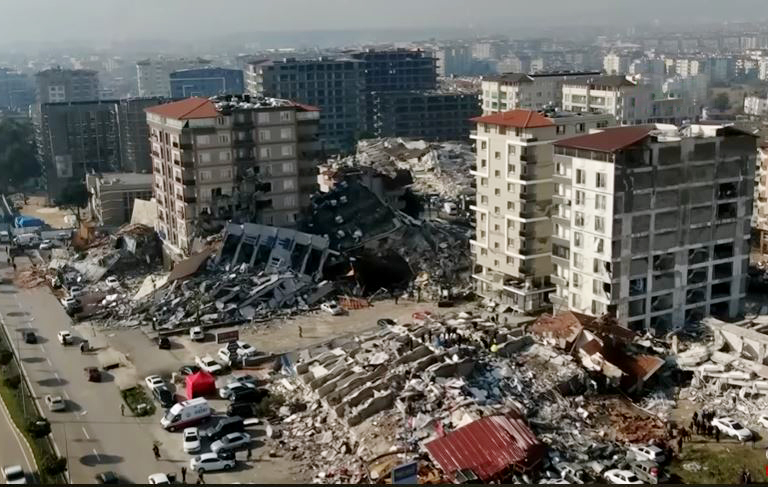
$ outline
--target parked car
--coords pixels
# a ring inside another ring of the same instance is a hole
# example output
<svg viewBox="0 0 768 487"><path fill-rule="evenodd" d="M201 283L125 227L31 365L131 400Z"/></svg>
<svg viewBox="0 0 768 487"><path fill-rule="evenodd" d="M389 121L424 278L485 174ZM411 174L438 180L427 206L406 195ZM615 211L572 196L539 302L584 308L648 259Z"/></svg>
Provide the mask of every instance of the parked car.
<svg viewBox="0 0 768 487"><path fill-rule="evenodd" d="M166 473L156 473L148 476L148 484L156 485L167 484L171 483Z"/></svg>
<svg viewBox="0 0 768 487"><path fill-rule="evenodd" d="M53 241L49 240L43 240L40 244L39 249L42 250L49 250L55 247L55 245Z"/></svg>
<svg viewBox="0 0 768 487"><path fill-rule="evenodd" d="M209 355L206 355L202 357L196 356L195 359L195 363L203 370L211 374L217 374L223 372L223 366L217 362Z"/></svg>
<svg viewBox="0 0 768 487"><path fill-rule="evenodd" d="M150 391L154 390L157 387L161 386L165 386L165 382L163 378L158 375L150 375L145 378L145 382Z"/></svg>
<svg viewBox="0 0 768 487"><path fill-rule="evenodd" d="M73 286L68 289L68 293L69 297L77 297L81 296L84 292L83 288L79 286Z"/></svg>
<svg viewBox="0 0 768 487"><path fill-rule="evenodd" d="M204 453L191 459L189 466L189 471L203 472L207 472L232 469L235 465L235 460L231 456L228 458L212 452Z"/></svg>
<svg viewBox="0 0 768 487"><path fill-rule="evenodd" d="M605 472L604 477L609 483L616 484L641 484L643 483L632 471L616 469L612 469Z"/></svg>
<svg viewBox="0 0 768 487"><path fill-rule="evenodd" d="M566 480L570 483L583 484L585 476L584 471L573 464L562 462L553 465L554 469L561 478Z"/></svg>
<svg viewBox="0 0 768 487"><path fill-rule="evenodd" d="M171 348L171 343L169 338L167 337L160 337L158 340L158 348L162 350L170 350Z"/></svg>
<svg viewBox="0 0 768 487"><path fill-rule="evenodd" d="M198 366L194 365L184 365L179 368L179 373L182 375L191 375L199 371L200 369Z"/></svg>
<svg viewBox="0 0 768 487"><path fill-rule="evenodd" d="M656 484L668 481L668 475L664 475L661 468L657 463L650 461L634 461L629 464L630 469L645 483L652 484Z"/></svg>
<svg viewBox="0 0 768 487"><path fill-rule="evenodd" d="M2 470L4 479L6 484L27 484L26 475L23 469L20 465L13 465L11 466L4 466Z"/></svg>
<svg viewBox="0 0 768 487"><path fill-rule="evenodd" d="M217 355L220 361L224 364L228 366L232 365L233 361L237 358L236 354L233 354L228 348L224 347L218 350Z"/></svg>
<svg viewBox="0 0 768 487"><path fill-rule="evenodd" d="M736 438L740 441L747 441L752 438L752 432L740 424L739 422L732 418L728 417L723 417L719 418L712 419L712 425L719 429L723 433L729 436Z"/></svg>
<svg viewBox="0 0 768 487"><path fill-rule="evenodd" d="M378 320L377 321L377 325L384 328L388 326L393 326L397 323L393 320L388 318L382 318Z"/></svg>
<svg viewBox="0 0 768 487"><path fill-rule="evenodd" d="M172 407L176 403L175 396L168 388L165 384L153 388L152 391L153 395L158 402L162 407L166 409Z"/></svg>
<svg viewBox="0 0 768 487"><path fill-rule="evenodd" d="M116 289L120 287L120 283L118 279L114 276L110 276L106 278L105 282L108 288L112 289Z"/></svg>
<svg viewBox="0 0 768 487"><path fill-rule="evenodd" d="M202 437L208 438L211 442L217 440L231 433L243 432L245 428L243 419L241 417L234 416L230 417L218 417L218 421L212 426L200 431L201 438Z"/></svg>
<svg viewBox="0 0 768 487"><path fill-rule="evenodd" d="M67 313L70 316L74 315L82 310L82 305L79 299L74 297L66 297L62 298L61 302Z"/></svg>
<svg viewBox="0 0 768 487"><path fill-rule="evenodd" d="M230 403L227 409L226 415L231 416L238 416L244 418L249 418L254 416L254 406L252 403L244 402L240 402L236 403Z"/></svg>
<svg viewBox="0 0 768 487"><path fill-rule="evenodd" d="M219 396L223 399L227 399L234 393L248 389L248 388L255 389L255 385L245 382L234 381L224 386L219 389Z"/></svg>
<svg viewBox="0 0 768 487"><path fill-rule="evenodd" d="M6 244L11 242L10 232L6 231L0 231L0 243Z"/></svg>
<svg viewBox="0 0 768 487"><path fill-rule="evenodd" d="M267 389L261 388L247 388L245 389L239 389L232 392L228 398L231 403L243 402L258 403L270 394Z"/></svg>
<svg viewBox="0 0 768 487"><path fill-rule="evenodd" d="M230 383L236 382L243 383L252 384L256 385L257 384L259 380L251 375L249 374L245 374L241 375L236 375L238 376L233 375L232 380Z"/></svg>
<svg viewBox="0 0 768 487"><path fill-rule="evenodd" d="M758 416L757 423L764 428L768 429L768 413L764 412Z"/></svg>
<svg viewBox="0 0 768 487"><path fill-rule="evenodd" d="M25 343L30 344L36 344L37 342L37 337L34 332L33 332L29 330L26 330L22 332L23 338Z"/></svg>
<svg viewBox="0 0 768 487"><path fill-rule="evenodd" d="M331 301L321 304L320 309L332 315L341 315L344 313L344 309L339 306L335 301Z"/></svg>
<svg viewBox="0 0 768 487"><path fill-rule="evenodd" d="M60 344L64 345L68 345L73 343L73 337L71 333L67 330L62 330L57 333L57 338Z"/></svg>
<svg viewBox="0 0 768 487"><path fill-rule="evenodd" d="M66 404L62 397L57 395L56 396L50 395L46 395L44 400L49 410L53 412L66 410Z"/></svg>
<svg viewBox="0 0 768 487"><path fill-rule="evenodd" d="M200 451L201 447L201 440L198 428L196 427L190 427L184 429L183 434L183 451L186 453L196 453Z"/></svg>
<svg viewBox="0 0 768 487"><path fill-rule="evenodd" d="M120 479L118 475L111 471L107 471L99 473L95 476L97 483L102 484L120 484Z"/></svg>
<svg viewBox="0 0 768 487"><path fill-rule="evenodd" d="M255 347L239 339L236 343L237 343L238 347L237 352L238 356L243 357L249 357L257 354L258 352Z"/></svg>
<svg viewBox="0 0 768 487"><path fill-rule="evenodd" d="M85 371L85 375L88 381L93 382L101 382L101 372L98 368L94 367L87 367L83 370Z"/></svg>
<svg viewBox="0 0 768 487"><path fill-rule="evenodd" d="M190 328L189 332L190 336L190 339L194 341L203 341L205 338L205 334L201 326L195 326Z"/></svg>
<svg viewBox="0 0 768 487"><path fill-rule="evenodd" d="M231 433L212 443L210 448L212 452L217 453L220 451L234 451L246 447L251 444L251 439L250 435L244 432L234 432L236 433Z"/></svg>
<svg viewBox="0 0 768 487"><path fill-rule="evenodd" d="M629 452L633 454L636 459L641 461L645 460L655 462L662 465L666 459L663 450L655 445L644 446L640 445L638 446L630 446Z"/></svg>

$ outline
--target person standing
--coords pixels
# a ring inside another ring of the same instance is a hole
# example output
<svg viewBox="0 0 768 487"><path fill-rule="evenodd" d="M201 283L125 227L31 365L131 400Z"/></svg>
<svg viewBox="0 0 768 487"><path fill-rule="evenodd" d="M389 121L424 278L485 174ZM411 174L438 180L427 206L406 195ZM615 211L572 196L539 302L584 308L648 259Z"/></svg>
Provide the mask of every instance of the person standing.
<svg viewBox="0 0 768 487"><path fill-rule="evenodd" d="M156 460L159 460L160 458L160 453L159 448L157 444L154 444L152 449Z"/></svg>
<svg viewBox="0 0 768 487"><path fill-rule="evenodd" d="M182 483L186 483L186 476L187 470L185 466L183 466L182 465L181 470Z"/></svg>
<svg viewBox="0 0 768 487"><path fill-rule="evenodd" d="M303 330L301 326L299 324L298 329L299 338L303 338Z"/></svg>
<svg viewBox="0 0 768 487"><path fill-rule="evenodd" d="M121 416L124 416L125 410L125 405L121 403L120 408L121 412Z"/></svg>

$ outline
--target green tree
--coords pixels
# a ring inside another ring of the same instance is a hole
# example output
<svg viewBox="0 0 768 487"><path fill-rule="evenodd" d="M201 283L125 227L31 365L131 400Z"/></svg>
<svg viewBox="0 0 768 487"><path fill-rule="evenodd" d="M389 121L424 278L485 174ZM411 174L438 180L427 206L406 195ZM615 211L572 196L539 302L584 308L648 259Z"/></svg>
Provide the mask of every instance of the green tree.
<svg viewBox="0 0 768 487"><path fill-rule="evenodd" d="M6 192L12 187L18 187L32 178L39 176L39 171L32 129L30 125L21 123L11 120L1 120L0 125L0 187Z"/></svg>
<svg viewBox="0 0 768 487"><path fill-rule="evenodd" d="M80 210L88 205L90 195L84 182L72 182L63 188L56 200L58 205L71 211L76 218L79 228L80 220L81 222Z"/></svg>
<svg viewBox="0 0 768 487"><path fill-rule="evenodd" d="M721 92L713 99L712 106L716 109L720 111L727 111L730 107L730 101L727 93Z"/></svg>

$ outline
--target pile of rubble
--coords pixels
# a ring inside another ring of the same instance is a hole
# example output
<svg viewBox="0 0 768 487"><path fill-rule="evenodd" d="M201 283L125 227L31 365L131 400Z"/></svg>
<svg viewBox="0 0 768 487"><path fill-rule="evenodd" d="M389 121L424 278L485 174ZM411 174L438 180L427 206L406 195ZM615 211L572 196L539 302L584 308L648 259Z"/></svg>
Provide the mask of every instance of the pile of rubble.
<svg viewBox="0 0 768 487"><path fill-rule="evenodd" d="M360 482L365 476L370 460L395 450L425 453L424 444L487 416L512 412L526 418L537 435L560 459L580 462L599 461L612 465L621 449L619 443L639 439L639 435L632 435L618 415L612 424L601 425L598 420L609 412L591 399L597 398L597 385L571 355L539 342L524 332L524 327L500 325L465 313L440 318L429 316L415 324L388 324L379 330L352 338L335 340L326 346L301 352L296 364L283 367L283 374L273 381L273 388L294 403L306 403L306 409L283 412L282 441L292 457L318 473L314 482Z"/></svg>

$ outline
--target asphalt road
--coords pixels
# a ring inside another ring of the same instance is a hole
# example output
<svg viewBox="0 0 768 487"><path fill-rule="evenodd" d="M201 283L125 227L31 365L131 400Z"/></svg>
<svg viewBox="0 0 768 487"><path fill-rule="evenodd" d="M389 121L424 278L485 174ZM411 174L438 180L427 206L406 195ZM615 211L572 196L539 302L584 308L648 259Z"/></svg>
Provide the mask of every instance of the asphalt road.
<svg viewBox="0 0 768 487"><path fill-rule="evenodd" d="M4 405L0 402L0 438L5 439L0 444L0 463L3 467L14 465L20 465L28 475L28 480L31 481L30 474L35 471L34 460L33 454L27 446L20 431L18 433L12 422L12 420Z"/></svg>

